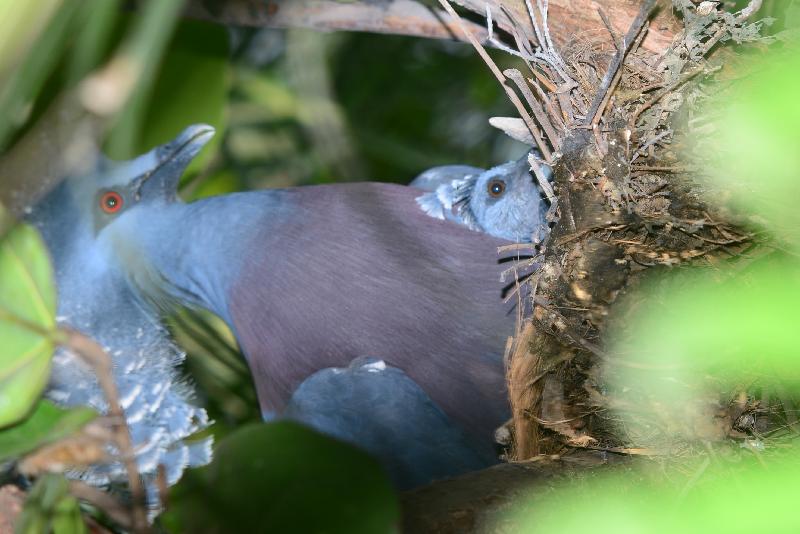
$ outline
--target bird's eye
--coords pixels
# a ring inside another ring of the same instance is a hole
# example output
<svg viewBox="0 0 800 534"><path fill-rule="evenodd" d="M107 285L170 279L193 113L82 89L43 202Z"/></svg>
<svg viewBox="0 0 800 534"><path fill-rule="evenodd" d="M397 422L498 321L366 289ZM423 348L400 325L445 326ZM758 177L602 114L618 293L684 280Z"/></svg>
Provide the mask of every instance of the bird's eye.
<svg viewBox="0 0 800 534"><path fill-rule="evenodd" d="M505 182L501 180L493 180L488 183L487 189L490 196L495 197L499 197L505 192L506 186Z"/></svg>
<svg viewBox="0 0 800 534"><path fill-rule="evenodd" d="M121 195L114 191L108 191L103 194L100 199L100 206L103 211L108 214L114 214L120 211L123 205L123 199Z"/></svg>

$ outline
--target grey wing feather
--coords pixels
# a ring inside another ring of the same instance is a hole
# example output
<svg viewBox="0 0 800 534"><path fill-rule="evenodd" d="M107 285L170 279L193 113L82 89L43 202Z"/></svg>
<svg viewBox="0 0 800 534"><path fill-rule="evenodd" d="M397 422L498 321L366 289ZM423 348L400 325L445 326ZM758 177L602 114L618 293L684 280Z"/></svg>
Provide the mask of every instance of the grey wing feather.
<svg viewBox="0 0 800 534"><path fill-rule="evenodd" d="M487 467L497 462L495 455L475 445L466 435L405 372L380 360L368 358L355 358L347 368L330 368L319 371L308 378L298 387L284 413L284 417L307 425L323 433L361 447L379 460L399 488L408 489L436 480Z"/></svg>

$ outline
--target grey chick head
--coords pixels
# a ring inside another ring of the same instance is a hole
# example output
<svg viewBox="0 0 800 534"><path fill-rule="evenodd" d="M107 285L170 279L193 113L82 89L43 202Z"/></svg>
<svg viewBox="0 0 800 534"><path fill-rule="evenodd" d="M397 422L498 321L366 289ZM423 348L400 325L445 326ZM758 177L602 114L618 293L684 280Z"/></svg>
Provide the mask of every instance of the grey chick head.
<svg viewBox="0 0 800 534"><path fill-rule="evenodd" d="M185 356L173 344L158 319L158 310L131 285L128 269L116 252L128 228L127 213L142 205L175 202L177 182L188 164L214 133L211 127L202 125L189 127L174 140L130 161L113 162L100 155L87 171L66 178L31 209L28 218L42 233L53 260L58 291L58 321L93 337L110 353L113 364L113 375L132 436L139 468L154 502L155 475L159 464L165 465L169 484L177 482L186 466L202 465L210 461L211 439L189 441L184 439L209 425L205 410L192 404L193 389L181 379L177 367ZM86 405L105 412L107 403L92 371L74 354L62 349L55 356L47 397L64 406ZM122 463L116 462L72 474L97 485L112 484L126 480Z"/></svg>
<svg viewBox="0 0 800 534"><path fill-rule="evenodd" d="M541 189L535 181L526 155L518 160L509 162L481 172L475 172L475 168L457 165L433 168L423 173L410 185L427 188L430 192L418 197L418 203L425 212L434 217L454 220L474 230L516 242L542 241L547 234L548 225L545 219L548 204ZM550 176L551 170L545 166L546 177ZM438 181L432 178L445 178Z"/></svg>

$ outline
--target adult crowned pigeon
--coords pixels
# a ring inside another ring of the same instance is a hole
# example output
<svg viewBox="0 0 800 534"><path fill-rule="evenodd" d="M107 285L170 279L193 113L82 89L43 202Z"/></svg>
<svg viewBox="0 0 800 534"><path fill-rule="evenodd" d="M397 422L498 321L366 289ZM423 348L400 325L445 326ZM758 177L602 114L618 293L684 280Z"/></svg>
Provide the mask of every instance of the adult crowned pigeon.
<svg viewBox="0 0 800 534"><path fill-rule="evenodd" d="M516 242L540 242L547 236L548 228L545 216L549 207L541 187L535 182L526 155L516 161L511 161L488 170L462 165L450 165L435 167L424 171L408 185L428 191L416 200L425 213L437 218L453 220L471 229ZM548 180L553 171L548 166L542 166Z"/></svg>
<svg viewBox="0 0 800 534"><path fill-rule="evenodd" d="M32 218L42 229L55 257L61 302L71 302L61 312L72 325L85 330L113 349L116 380L136 399L161 381L174 382L175 351L159 362L157 353L140 352L139 324L145 335L163 339L163 331L156 323L159 311L174 304L204 307L225 320L234 333L251 368L265 419L284 414L364 447L381 459L401 486L411 486L495 462L493 433L509 416L502 352L515 323L514 303L504 303L497 248L508 242L423 213L416 204L418 189L390 184L362 183L300 187L231 194L184 204L177 196L178 181L187 163L214 134L210 126L190 126L174 141L126 164L103 163L97 171L68 179L35 209ZM57 366L51 395L74 403L77 390L98 391L84 373L67 382L74 361ZM164 428L199 428L206 423L197 408L187 409L181 423L168 416ZM187 405L185 389L173 386L171 397ZM146 413L163 419L162 410L146 405Z"/></svg>
<svg viewBox="0 0 800 534"><path fill-rule="evenodd" d="M191 137L182 137L141 157L122 163L114 163L101 157L85 172L65 179L31 209L27 219L39 229L48 247L54 266L58 291L58 321L89 335L106 348L112 359L113 375L130 430L139 469L150 492L150 503L155 502L157 465L164 464L169 484L179 479L185 467L206 464L211 458L211 438L189 441L184 439L209 425L206 411L192 403L193 390L179 378L177 367L185 356L174 345L160 322L155 301L146 298L129 280L127 266L121 263L109 230L124 200L114 190L126 187L152 172L179 174L202 146L196 142L185 144ZM103 412L108 404L92 370L76 355L61 348L54 357L50 382L46 395L65 406L87 405ZM123 464L119 462L94 467L76 474L97 486L127 481ZM142 202L146 202L155 191L143 190Z"/></svg>

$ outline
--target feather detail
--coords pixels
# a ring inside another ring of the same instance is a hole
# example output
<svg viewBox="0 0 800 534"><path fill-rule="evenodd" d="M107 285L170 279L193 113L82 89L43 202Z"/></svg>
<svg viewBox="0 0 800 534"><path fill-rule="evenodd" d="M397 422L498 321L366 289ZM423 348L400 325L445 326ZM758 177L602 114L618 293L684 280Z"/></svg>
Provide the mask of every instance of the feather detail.
<svg viewBox="0 0 800 534"><path fill-rule="evenodd" d="M416 201L424 213L436 219L445 219L445 215L444 206L436 191L425 193L416 198Z"/></svg>

